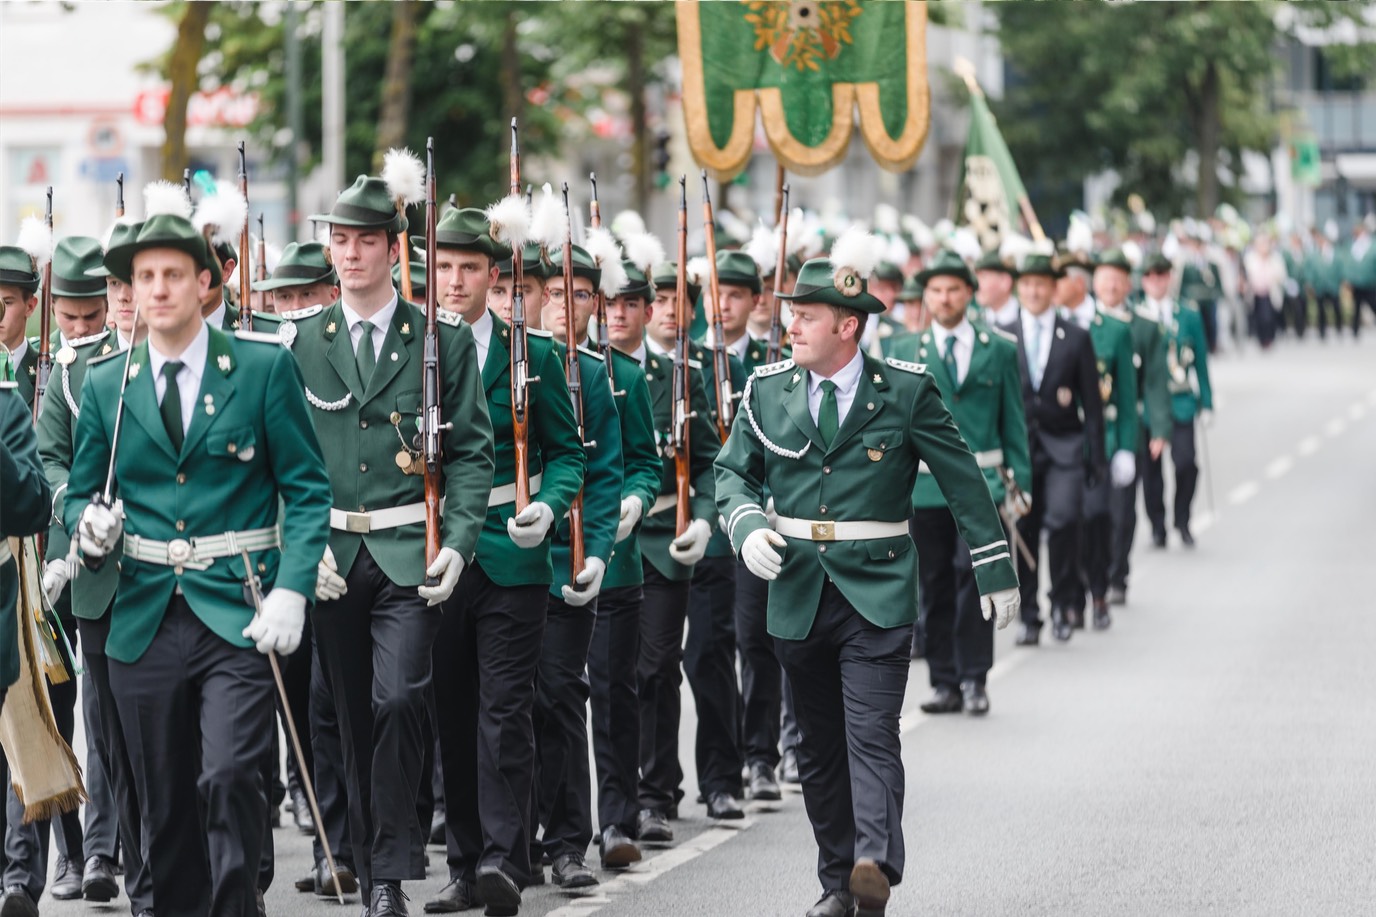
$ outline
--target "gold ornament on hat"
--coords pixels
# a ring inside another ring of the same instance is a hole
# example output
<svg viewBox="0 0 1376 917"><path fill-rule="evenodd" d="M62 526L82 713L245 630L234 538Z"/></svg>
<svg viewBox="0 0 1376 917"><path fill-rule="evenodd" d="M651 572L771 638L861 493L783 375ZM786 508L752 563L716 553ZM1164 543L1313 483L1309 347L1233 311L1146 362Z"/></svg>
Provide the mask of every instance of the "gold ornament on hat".
<svg viewBox="0 0 1376 917"><path fill-rule="evenodd" d="M843 295L847 297L853 297L859 295L862 291L862 283L858 273L853 270L847 270L840 273L834 281L835 288Z"/></svg>

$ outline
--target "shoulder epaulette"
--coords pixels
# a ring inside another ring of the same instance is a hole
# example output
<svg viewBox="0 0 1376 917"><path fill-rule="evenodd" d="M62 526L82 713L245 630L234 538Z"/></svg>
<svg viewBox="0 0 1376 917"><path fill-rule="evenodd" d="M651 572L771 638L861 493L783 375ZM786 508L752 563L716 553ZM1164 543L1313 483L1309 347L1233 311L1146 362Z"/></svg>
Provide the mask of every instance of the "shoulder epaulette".
<svg viewBox="0 0 1376 917"><path fill-rule="evenodd" d="M1134 311L1139 317L1153 321L1157 320L1154 312L1143 305L1134 306Z"/></svg>
<svg viewBox="0 0 1376 917"><path fill-rule="evenodd" d="M577 348L578 352L598 360L605 361L604 355L596 350L580 344Z"/></svg>
<svg viewBox="0 0 1376 917"><path fill-rule="evenodd" d="M237 330L234 335L236 339L276 345L284 345L284 340L276 333L259 332L246 330Z"/></svg>
<svg viewBox="0 0 1376 917"><path fill-rule="evenodd" d="M528 336L532 335L543 338L553 339L553 333L546 330L527 327L526 332Z"/></svg>
<svg viewBox="0 0 1376 917"><path fill-rule="evenodd" d="M700 361L692 359L688 359L688 363L691 369L702 371L703 365Z"/></svg>
<svg viewBox="0 0 1376 917"><path fill-rule="evenodd" d="M926 373L926 365L897 359L892 357L885 358L885 363L891 367L911 373L921 375Z"/></svg>
<svg viewBox="0 0 1376 917"><path fill-rule="evenodd" d="M322 304L316 304L302 308L278 314L285 320L297 321L314 316L323 312L326 307Z"/></svg>
<svg viewBox="0 0 1376 917"><path fill-rule="evenodd" d="M989 331L994 334L1005 339L1011 343L1016 345L1018 342L1017 336L994 325L989 326Z"/></svg>
<svg viewBox="0 0 1376 917"><path fill-rule="evenodd" d="M88 368L105 362L115 357L122 357L127 354L127 350L121 349L116 349L109 353L93 357L88 360L86 364Z"/></svg>
<svg viewBox="0 0 1376 917"><path fill-rule="evenodd" d="M95 334L70 341L67 345L74 349L100 342L110 335L110 330L107 328Z"/></svg>
<svg viewBox="0 0 1376 917"><path fill-rule="evenodd" d="M437 312L437 321L455 327L457 327L464 321L459 313L440 309Z"/></svg>
<svg viewBox="0 0 1376 917"><path fill-rule="evenodd" d="M787 359L781 361L756 367L754 370L754 375L761 378L776 375L787 371L793 368L795 364L792 359Z"/></svg>

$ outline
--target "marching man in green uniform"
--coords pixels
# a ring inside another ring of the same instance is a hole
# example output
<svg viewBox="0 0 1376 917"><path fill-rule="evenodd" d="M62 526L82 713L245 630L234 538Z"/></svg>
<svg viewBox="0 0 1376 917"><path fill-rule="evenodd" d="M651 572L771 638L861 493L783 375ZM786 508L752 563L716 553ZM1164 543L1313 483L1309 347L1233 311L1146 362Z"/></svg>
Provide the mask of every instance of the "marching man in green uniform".
<svg viewBox="0 0 1376 917"><path fill-rule="evenodd" d="M328 262L324 245L318 242L292 243L287 245L270 278L253 283L252 290L271 294L271 301L277 315L318 304L333 303L339 296L338 279L332 265Z"/></svg>
<svg viewBox="0 0 1376 917"><path fill-rule="evenodd" d="M791 295L793 360L756 369L740 405L743 416L717 459L718 506L733 545L752 573L769 581L769 631L778 639L802 733L799 762L805 800L819 849L818 872L824 893L808 917L881 915L905 868L901 818L905 785L898 729L917 611L918 561L908 527L909 501L894 501L894 493L912 493L923 460L946 496L961 535L970 546L983 610L1003 628L1016 615L1020 598L1008 543L982 471L951 420L937 386L921 364L870 358L858 349L864 323L884 305L865 291L865 279L877 262L876 239L851 231L839 238L829 257L805 263ZM765 491L773 496L778 517L772 524L764 509Z"/></svg>
<svg viewBox="0 0 1376 917"><path fill-rule="evenodd" d="M1004 502L1008 492L1002 473L1005 468L1024 492L1031 489L1031 468L1015 341L970 320L966 311L977 287L975 277L958 254L943 249L917 277L924 286L923 304L934 322L922 335L896 338L894 358L925 364L966 444L974 454L995 504ZM913 514L910 530L917 549L926 657L933 696L921 705L923 712L985 715L990 707L984 684L994 659L993 626L981 613L975 565L947 500L930 469L921 464L912 496Z"/></svg>
<svg viewBox="0 0 1376 917"><path fill-rule="evenodd" d="M555 522L566 514L582 486L586 462L561 364L547 332L526 330L530 377L540 379L527 387L530 504L516 512L516 463L513 430L512 328L487 309L487 289L497 275L495 246L483 211L469 208L449 211L436 227L435 284L445 315L459 319L472 332L487 411L492 421L496 465L474 562L466 567L457 596L450 597L433 649L438 736L444 773L446 822L454 842L448 856L452 884L476 888L491 914L516 914L524 888L543 865L530 862L535 744L531 715L552 573L549 538ZM588 558L595 568L603 563L597 556Z"/></svg>
<svg viewBox="0 0 1376 917"><path fill-rule="evenodd" d="M26 323L38 305L37 291L40 281L33 254L25 248L16 246L0 246L0 347L12 374L16 392L31 411L35 394L38 357L38 339L26 337Z"/></svg>
<svg viewBox="0 0 1376 917"><path fill-rule="evenodd" d="M268 817L261 765L275 727L273 679L265 653L290 653L298 643L324 542L331 490L294 361L276 339L244 332L231 336L205 324L198 305L210 282L210 254L201 235L182 217L159 214L143 223L134 241L112 247L105 257L111 274L130 277L150 336L128 358L128 389L120 391L126 361L115 353L88 367L63 518L89 568L108 564L123 535L118 587L106 646L111 682L133 765L157 909L162 913L255 915L263 906L256 884ZM86 496L103 493L112 462L114 504Z"/></svg>
<svg viewBox="0 0 1376 917"><path fill-rule="evenodd" d="M1208 369L1208 349L1203 323L1198 311L1170 298L1170 263L1157 255L1147 262L1143 276L1144 301L1140 309L1160 324L1166 340L1168 381L1173 419L1170 447L1175 476L1173 523L1184 545L1192 548L1194 541L1190 528L1191 508L1199 474L1196 458L1195 421L1207 427L1212 419L1212 393ZM1154 544L1158 547L1166 546L1166 524L1162 463L1159 455L1152 458L1144 474L1144 500L1147 514L1152 526Z"/></svg>
<svg viewBox="0 0 1376 917"><path fill-rule="evenodd" d="M330 447L326 460L335 503L330 512L330 543L320 567L313 625L321 662L335 700L344 746L354 863L372 917L407 914L401 881L423 878L425 835L415 813L425 751L426 693L432 678L431 650L443 616L439 606L449 598L475 552L493 478L492 437L473 334L456 314L439 321L439 402L443 411L441 549L426 567L424 486L417 435L421 418L424 312L396 294L389 269L398 257L404 223L383 180L362 175L337 200L331 212L313 218L331 225L329 252L340 279L341 300L286 314L278 334L293 340L316 430Z"/></svg>

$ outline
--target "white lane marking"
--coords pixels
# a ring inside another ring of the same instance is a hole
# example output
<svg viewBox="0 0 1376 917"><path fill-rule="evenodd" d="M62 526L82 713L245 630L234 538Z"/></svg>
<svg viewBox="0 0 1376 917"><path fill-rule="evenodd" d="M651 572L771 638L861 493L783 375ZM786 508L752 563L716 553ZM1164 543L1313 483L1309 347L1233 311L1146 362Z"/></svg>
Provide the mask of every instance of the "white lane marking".
<svg viewBox="0 0 1376 917"><path fill-rule="evenodd" d="M1234 488L1228 495L1228 501L1234 505L1240 505L1255 497L1260 490L1260 485L1252 481L1248 481Z"/></svg>
<svg viewBox="0 0 1376 917"><path fill-rule="evenodd" d="M1345 431L1347 424L1343 417L1338 417L1331 420L1325 425L1324 430L1325 434L1331 437L1336 437L1340 435Z"/></svg>
<svg viewBox="0 0 1376 917"><path fill-rule="evenodd" d="M1266 478L1274 480L1279 478L1287 473L1293 468L1295 463L1293 458L1287 455L1283 455L1270 462L1266 467L1265 472Z"/></svg>
<svg viewBox="0 0 1376 917"><path fill-rule="evenodd" d="M1197 535L1207 531L1214 525L1217 520L1215 514L1207 510L1196 514L1191 524L1192 532Z"/></svg>
<svg viewBox="0 0 1376 917"><path fill-rule="evenodd" d="M1350 407L1348 413L1350 418L1355 421L1363 418L1366 412L1366 408L1362 402L1358 401L1353 403Z"/></svg>
<svg viewBox="0 0 1376 917"><path fill-rule="evenodd" d="M1300 441L1297 447L1298 451L1301 456L1306 456L1313 455L1321 448L1322 442L1318 436L1312 435Z"/></svg>

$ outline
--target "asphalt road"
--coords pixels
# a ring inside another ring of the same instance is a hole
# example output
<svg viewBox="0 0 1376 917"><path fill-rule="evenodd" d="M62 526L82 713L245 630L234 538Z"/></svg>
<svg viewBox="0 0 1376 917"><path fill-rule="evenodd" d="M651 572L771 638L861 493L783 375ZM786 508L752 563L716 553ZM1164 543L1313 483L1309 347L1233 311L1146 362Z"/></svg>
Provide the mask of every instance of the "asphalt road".
<svg viewBox="0 0 1376 917"><path fill-rule="evenodd" d="M1375 601L1365 580L1376 548L1376 343L1337 343L1281 344L1273 354L1233 353L1213 369L1220 410L1207 439L1212 460L1213 512L1206 482L1197 502L1197 549L1154 550L1140 537L1127 604L1107 633L1078 632L1068 644L1015 649L1011 629L999 635L989 718L925 717L915 709L927 691L925 665L914 664L903 726L908 785L905 819L909 871L891 901L889 914L1355 914L1376 912L1376 708ZM799 794L767 809L754 803L745 822L715 826L691 803L675 827L680 841L582 896L547 887L527 890L524 914L566 917L649 915L801 915L816 897L815 850ZM278 880L267 899L270 915L356 914L294 890L291 881L309 868L309 841L287 828L277 832ZM413 914L444 882L443 851L431 847L431 880L408 886ZM123 898L107 908L43 900L43 914L126 913ZM692 796L692 703L685 703L684 763Z"/></svg>

